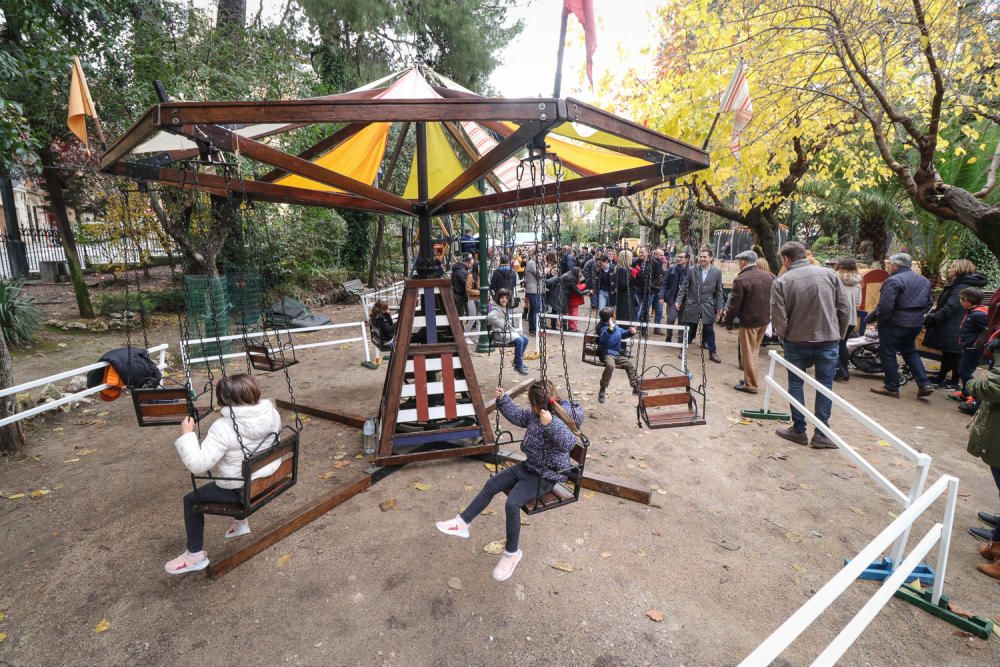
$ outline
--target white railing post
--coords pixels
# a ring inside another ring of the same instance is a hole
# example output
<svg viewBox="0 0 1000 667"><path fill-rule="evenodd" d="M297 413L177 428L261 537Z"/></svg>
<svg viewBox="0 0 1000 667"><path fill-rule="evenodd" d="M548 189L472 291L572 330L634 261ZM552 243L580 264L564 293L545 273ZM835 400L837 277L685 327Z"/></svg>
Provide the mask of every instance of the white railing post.
<svg viewBox="0 0 1000 667"><path fill-rule="evenodd" d="M769 405L771 394L771 385L765 381L765 388L762 412L766 415L769 410ZM771 377L773 380L774 373L776 366L776 357L778 356L776 352L772 350L769 353L770 362L767 374L767 377Z"/></svg>
<svg viewBox="0 0 1000 667"><path fill-rule="evenodd" d="M957 478L950 478L948 484L948 492L942 528L942 535L937 557L935 579L932 592L932 605L938 605L943 589L946 573L957 498L959 481Z"/></svg>
<svg viewBox="0 0 1000 667"><path fill-rule="evenodd" d="M929 472L931 457L925 454L921 454L917 462L917 466L914 473L914 480L908 495L907 507L922 494ZM903 557L910 532L909 526L901 535L893 547L891 555L893 566L896 567Z"/></svg>
<svg viewBox="0 0 1000 667"><path fill-rule="evenodd" d="M360 323L361 335L362 340L364 349L365 360L367 363L371 363L371 358L368 343L368 336L365 322L363 319Z"/></svg>

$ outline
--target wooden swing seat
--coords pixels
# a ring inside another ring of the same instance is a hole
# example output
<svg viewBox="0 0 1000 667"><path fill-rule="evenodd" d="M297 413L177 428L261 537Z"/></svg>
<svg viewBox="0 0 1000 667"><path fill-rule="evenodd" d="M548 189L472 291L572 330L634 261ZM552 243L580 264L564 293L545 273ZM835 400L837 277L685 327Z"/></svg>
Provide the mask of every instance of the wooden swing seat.
<svg viewBox="0 0 1000 667"><path fill-rule="evenodd" d="M593 334L585 334L583 341L583 346L581 356L581 362L587 364L604 368L604 362L601 361L598 352L598 336Z"/></svg>
<svg viewBox="0 0 1000 667"><path fill-rule="evenodd" d="M172 387L142 388L132 389L131 393L139 427L180 425L186 417L191 416L198 422L212 412L214 408L210 397L207 405L196 405L195 401L201 396L212 391L210 384L199 396L192 396L190 390L185 386Z"/></svg>
<svg viewBox="0 0 1000 667"><path fill-rule="evenodd" d="M297 469L299 446L299 434L293 431L290 435L283 437L272 447L244 459L242 479L241 502L232 503L210 502L196 502L193 507L194 511L205 514L228 516L238 519L245 519L293 486L297 480ZM281 463L275 472L266 477L254 478L254 473L280 459ZM219 478L192 475L192 481L196 494L198 489L197 480L215 481Z"/></svg>
<svg viewBox="0 0 1000 667"><path fill-rule="evenodd" d="M278 371L299 363L295 355L294 348L290 342L281 346L282 352L277 352L266 344L244 346L251 365L254 369L267 372ZM287 355L290 351L291 356Z"/></svg>
<svg viewBox="0 0 1000 667"><path fill-rule="evenodd" d="M556 483L551 490L524 504L521 508L526 515L532 515L567 505L578 501L582 484L587 450L584 445L576 444L570 454L573 464L568 468L558 471L568 477L565 481Z"/></svg>
<svg viewBox="0 0 1000 667"><path fill-rule="evenodd" d="M705 419L699 415L696 402L691 391L689 378L685 375L642 379L640 383L641 394L638 407L639 413L648 428L652 429L687 426L705 424ZM651 394L646 392L662 392L669 389L669 392Z"/></svg>

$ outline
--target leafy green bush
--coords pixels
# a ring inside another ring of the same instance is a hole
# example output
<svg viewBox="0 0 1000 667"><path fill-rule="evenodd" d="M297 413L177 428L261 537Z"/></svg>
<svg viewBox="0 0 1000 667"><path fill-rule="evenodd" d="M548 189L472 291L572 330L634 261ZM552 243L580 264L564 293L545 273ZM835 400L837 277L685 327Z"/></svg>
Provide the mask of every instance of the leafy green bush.
<svg viewBox="0 0 1000 667"><path fill-rule="evenodd" d="M29 343L32 339L39 326L41 313L31 296L23 291L23 280L0 280L0 322L5 340L12 346L19 346Z"/></svg>
<svg viewBox="0 0 1000 667"><path fill-rule="evenodd" d="M144 293L152 304L155 312L162 313L176 313L183 312L185 307L185 296L182 288L175 287Z"/></svg>
<svg viewBox="0 0 1000 667"><path fill-rule="evenodd" d="M994 254L977 238L970 231L962 229L962 242L957 254L957 259L968 259L975 263L978 272L988 280L988 288L993 289L1000 287L1000 264Z"/></svg>
<svg viewBox="0 0 1000 667"><path fill-rule="evenodd" d="M96 301L96 306L98 313L105 316L122 313L128 311L148 317L155 309L154 301L148 293L139 294L131 290L126 297L126 292L111 292L99 295Z"/></svg>

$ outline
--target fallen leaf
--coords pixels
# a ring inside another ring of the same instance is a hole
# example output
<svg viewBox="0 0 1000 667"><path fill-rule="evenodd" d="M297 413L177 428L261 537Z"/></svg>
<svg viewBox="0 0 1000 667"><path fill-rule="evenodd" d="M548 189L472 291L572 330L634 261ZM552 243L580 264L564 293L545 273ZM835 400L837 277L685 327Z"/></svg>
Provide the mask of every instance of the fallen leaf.
<svg viewBox="0 0 1000 667"><path fill-rule="evenodd" d="M64 483L57 483L52 485L52 490L56 490L60 489L64 487Z"/></svg>
<svg viewBox="0 0 1000 667"><path fill-rule="evenodd" d="M667 493L667 491L663 489L656 489L656 492L661 495L666 495Z"/></svg>
<svg viewBox="0 0 1000 667"><path fill-rule="evenodd" d="M778 487L782 490L788 491L795 490L799 488L798 486L792 483L787 483L787 482Z"/></svg>
<svg viewBox="0 0 1000 667"><path fill-rule="evenodd" d="M495 555L500 555L504 551L505 545L505 540L497 540L487 544L483 547L483 551L488 554Z"/></svg>
<svg viewBox="0 0 1000 667"><path fill-rule="evenodd" d="M37 498L41 497L50 493L51 491L47 489L40 489L31 491L30 496L33 498Z"/></svg>
<svg viewBox="0 0 1000 667"><path fill-rule="evenodd" d="M396 506L396 499L390 498L379 503L379 509L384 512L394 509Z"/></svg>
<svg viewBox="0 0 1000 667"><path fill-rule="evenodd" d="M23 498L27 494L21 493L15 493L4 497L10 500L17 500Z"/></svg>
<svg viewBox="0 0 1000 667"><path fill-rule="evenodd" d="M962 638L971 638L975 636L973 633L959 630L953 632L954 636Z"/></svg>
<svg viewBox="0 0 1000 667"><path fill-rule="evenodd" d="M650 609L646 611L646 616L651 620L658 623L663 621L664 615L661 611L654 609Z"/></svg>
<svg viewBox="0 0 1000 667"><path fill-rule="evenodd" d="M480 513L483 515L495 515L497 511L491 508L487 508Z"/></svg>
<svg viewBox="0 0 1000 667"><path fill-rule="evenodd" d="M89 455L97 453L98 449L81 449L83 450L78 450L74 452L75 456L80 457Z"/></svg>
<svg viewBox="0 0 1000 667"><path fill-rule="evenodd" d="M805 490L810 490L814 488L815 487L811 484L805 483L800 483L799 487Z"/></svg>
<svg viewBox="0 0 1000 667"><path fill-rule="evenodd" d="M353 457L356 459L362 459L364 458L363 454L357 454Z"/></svg>
<svg viewBox="0 0 1000 667"><path fill-rule="evenodd" d="M338 460L338 461L346 457L346 452L339 452L333 456L334 460Z"/></svg>
<svg viewBox="0 0 1000 667"><path fill-rule="evenodd" d="M550 565L553 568L561 571L568 572L574 572L575 569L572 563L566 562L557 562Z"/></svg>
<svg viewBox="0 0 1000 667"><path fill-rule="evenodd" d="M752 420L745 418L741 419L737 422L741 425L752 425L754 422Z"/></svg>
<svg viewBox="0 0 1000 667"><path fill-rule="evenodd" d="M803 537L802 535L792 531L790 531L785 534L786 539L793 543L797 543L802 541Z"/></svg>
<svg viewBox="0 0 1000 667"><path fill-rule="evenodd" d="M458 577L450 577L447 584L450 589L457 590L463 590L463 585L461 579Z"/></svg>
<svg viewBox="0 0 1000 667"><path fill-rule="evenodd" d="M345 460L339 460L335 461L333 465L334 469L341 469L351 465L351 461Z"/></svg>
<svg viewBox="0 0 1000 667"><path fill-rule="evenodd" d="M888 514L892 519L894 519L898 518L898 515L893 512L889 511Z"/></svg>
<svg viewBox="0 0 1000 667"><path fill-rule="evenodd" d="M889 442L883 439L879 439L876 444L882 447L890 447L891 445Z"/></svg>
<svg viewBox="0 0 1000 667"><path fill-rule="evenodd" d="M638 463L638 467L641 469L646 469L649 467L648 466L645 462L641 461Z"/></svg>
<svg viewBox="0 0 1000 667"><path fill-rule="evenodd" d="M107 619L103 619L95 626L94 631L96 633L102 633L106 631L110 628L110 624Z"/></svg>
<svg viewBox="0 0 1000 667"><path fill-rule="evenodd" d="M602 558L607 558L611 557L612 554L610 552L606 552L606 551L600 554Z"/></svg>
<svg viewBox="0 0 1000 667"><path fill-rule="evenodd" d="M98 424L98 420L94 419L90 419L88 420L81 420L73 421L74 425L81 426L86 426Z"/></svg>
<svg viewBox="0 0 1000 667"><path fill-rule="evenodd" d="M333 471L328 471L317 475L317 478L321 480L327 480L335 477L336 473Z"/></svg>
<svg viewBox="0 0 1000 667"><path fill-rule="evenodd" d="M645 550L640 548L637 552L636 552L638 556L643 557L644 557L647 555L645 551Z"/></svg>
<svg viewBox="0 0 1000 667"><path fill-rule="evenodd" d="M806 568L798 564L793 564L792 566L797 572L804 573L806 572Z"/></svg>
<svg viewBox="0 0 1000 667"><path fill-rule="evenodd" d="M788 459L787 455L783 454L780 454L772 453L768 455L768 458L774 460L786 460Z"/></svg>
<svg viewBox="0 0 1000 667"><path fill-rule="evenodd" d="M63 463L73 463L78 462L81 460L78 458L72 458L70 459L64 460Z"/></svg>
<svg viewBox="0 0 1000 667"><path fill-rule="evenodd" d="M850 507L850 510L855 513L859 515L864 515L864 513L861 509L854 507Z"/></svg>
<svg viewBox="0 0 1000 667"><path fill-rule="evenodd" d="M484 467L492 472L495 472L499 469L499 465L497 464L488 463L484 463Z"/></svg>
<svg viewBox="0 0 1000 667"><path fill-rule="evenodd" d="M520 523L520 525L524 526L531 525L531 522L522 515Z"/></svg>
<svg viewBox="0 0 1000 667"><path fill-rule="evenodd" d="M104 417L108 415L109 413L109 411L102 411L97 414L98 417Z"/></svg>
<svg viewBox="0 0 1000 667"><path fill-rule="evenodd" d="M67 347L67 343L61 342L56 345L61 348L65 348Z"/></svg>
<svg viewBox="0 0 1000 667"><path fill-rule="evenodd" d="M413 488L419 491L427 491L433 488L431 484L419 482L413 484Z"/></svg>
<svg viewBox="0 0 1000 667"><path fill-rule="evenodd" d="M463 486L463 490L467 492L475 490L473 485L466 484Z"/></svg>
<svg viewBox="0 0 1000 667"><path fill-rule="evenodd" d="M5 613L1 611L0 612L0 622L2 622L5 618Z"/></svg>
<svg viewBox="0 0 1000 667"><path fill-rule="evenodd" d="M596 495L596 491L587 491L582 494L584 498L589 498L587 499L594 498Z"/></svg>
<svg viewBox="0 0 1000 667"><path fill-rule="evenodd" d="M949 603L950 610L955 614L963 617L971 619L976 614L972 612L959 607L952 603Z"/></svg>
<svg viewBox="0 0 1000 667"><path fill-rule="evenodd" d="M277 562L277 567L283 567L289 562L291 558L291 554L283 554L278 557Z"/></svg>
<svg viewBox="0 0 1000 667"><path fill-rule="evenodd" d="M0 632L0 642L2 642L6 640L7 638L7 634L2 632Z"/></svg>
<svg viewBox="0 0 1000 667"><path fill-rule="evenodd" d="M40 462L42 459L43 458L41 454L37 454L33 456L32 455L31 459L37 462Z"/></svg>
<svg viewBox="0 0 1000 667"><path fill-rule="evenodd" d="M1000 637L1000 619L998 619L994 621L994 622L992 630L995 635L999 637Z"/></svg>
<svg viewBox="0 0 1000 667"><path fill-rule="evenodd" d="M64 428L62 427L56 427L51 430L54 432L59 433L64 432Z"/></svg>

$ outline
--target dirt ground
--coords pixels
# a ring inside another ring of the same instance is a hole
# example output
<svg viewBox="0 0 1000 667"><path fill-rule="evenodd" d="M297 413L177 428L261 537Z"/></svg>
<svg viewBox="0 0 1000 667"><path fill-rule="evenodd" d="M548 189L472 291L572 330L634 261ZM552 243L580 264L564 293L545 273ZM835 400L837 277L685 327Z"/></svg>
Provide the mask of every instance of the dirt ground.
<svg viewBox="0 0 1000 667"><path fill-rule="evenodd" d="M760 399L730 389L737 379L735 334L719 332L722 365L709 364L708 425L683 429L639 430L623 373L615 376L607 404L595 402L599 370L579 363L580 339L568 339L572 385L586 407L590 470L654 488L654 507L587 492L578 504L530 518L522 533L523 560L512 579L501 584L489 577L495 561L482 547L503 537L502 504L475 521L469 541L442 536L432 525L467 504L489 475L482 462L461 459L408 466L216 581L199 574L169 578L161 566L184 549L180 498L191 486L173 448L174 428L138 429L129 400L88 405L32 421L26 461L0 461L0 491L30 494L18 500L0 499L3 538L0 556L1 665L299 664L304 665L732 665L739 662L890 521L901 508L838 452L807 449L774 437L775 423L739 424L739 409L759 407ZM965 532L979 510L997 511L997 494L986 466L965 453L967 418L940 394L919 402L911 385L899 401L870 395L878 380L857 376L835 390L934 460L930 481L945 473L961 477L960 496L946 589L957 605L988 617L1000 617L1000 583L975 572L977 543ZM892 600L845 656L844 665L1000 665L1000 638L980 641L904 602ZM360 432L313 418L305 423L299 485L256 515L250 523L259 533L320 494L361 475ZM363 370L359 345L303 351L292 373L299 401L364 413L376 410L386 369ZM26 380L95 361L104 350L123 344L122 333L76 334L48 330L35 348L17 355L16 378ZM778 664L808 664L877 588L874 582L859 581L787 650ZM907 489L912 467L837 409L833 427L894 482ZM223 554L226 519L209 517L205 546L213 558ZM473 355L481 385L495 387L498 357ZM943 501L935 504L915 529L911 545L943 514ZM338 322L360 319L359 305L323 308ZM149 341L177 343L177 326L162 323ZM281 397L285 391L280 373L264 379L267 395ZM663 349L649 349L650 360L669 360ZM396 508L383 512L378 504L391 498ZM649 610L662 612L662 622L650 620ZM691 369L700 378L701 362L695 357ZM32 499L31 490L51 491Z"/></svg>

